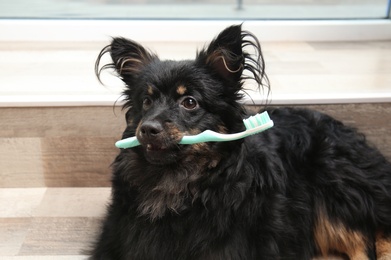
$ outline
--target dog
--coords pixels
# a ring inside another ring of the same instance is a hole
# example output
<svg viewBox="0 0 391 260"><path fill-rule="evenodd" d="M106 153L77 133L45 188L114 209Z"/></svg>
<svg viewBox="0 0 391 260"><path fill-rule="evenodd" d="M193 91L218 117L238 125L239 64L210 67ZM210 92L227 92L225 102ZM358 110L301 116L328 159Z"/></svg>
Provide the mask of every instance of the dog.
<svg viewBox="0 0 391 260"><path fill-rule="evenodd" d="M95 68L98 79L102 70L113 68L126 85L124 94L127 125L122 138L136 136L141 145L128 149L121 149L112 166L112 196L102 228L91 254L91 259L168 259L194 260L259 259L304 260L319 256L339 255L348 259L391 259L391 164L378 150L367 143L363 134L323 113L299 108L264 106L275 125L271 129L239 140L226 142L207 142L188 145L178 144L183 136L198 134L207 129L226 134L244 131L243 119L250 116L241 103L244 80L253 80L263 89L269 85L259 41L252 33L243 30L241 25L233 25L224 30L197 54L195 59L182 61L162 60L138 43L124 38L116 38L100 52ZM113 62L102 66L101 61L104 54L110 54Z"/></svg>

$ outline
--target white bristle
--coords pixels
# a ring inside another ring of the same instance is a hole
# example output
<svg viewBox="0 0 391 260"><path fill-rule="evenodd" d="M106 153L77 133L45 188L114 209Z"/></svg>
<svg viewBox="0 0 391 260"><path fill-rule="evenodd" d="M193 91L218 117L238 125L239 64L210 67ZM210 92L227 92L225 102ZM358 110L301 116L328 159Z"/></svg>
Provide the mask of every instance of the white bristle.
<svg viewBox="0 0 391 260"><path fill-rule="evenodd" d="M255 127L260 126L269 122L270 120L270 118L267 112L266 111L260 114L257 114L248 118L243 120L243 122L247 130L251 129Z"/></svg>

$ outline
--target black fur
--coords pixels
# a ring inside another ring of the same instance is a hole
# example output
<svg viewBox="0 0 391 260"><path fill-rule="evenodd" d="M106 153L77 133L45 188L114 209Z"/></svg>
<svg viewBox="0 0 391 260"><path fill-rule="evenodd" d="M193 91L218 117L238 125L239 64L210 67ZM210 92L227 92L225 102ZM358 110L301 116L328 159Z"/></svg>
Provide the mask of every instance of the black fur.
<svg viewBox="0 0 391 260"><path fill-rule="evenodd" d="M131 149L122 149L113 164L112 199L101 233L92 253L93 259L310 259L316 255L338 253L354 259L389 259L391 252L391 165L378 151L367 144L363 135L322 113L303 109L287 108L267 109L276 126L267 131L238 141L187 145L177 144L183 135L199 133L207 129L232 134L244 130L242 118L249 117L240 102L243 80L251 78L261 85L268 86L259 43L251 33L242 31L241 26L233 26L226 29L191 61L163 61L135 42L121 38L114 38L111 44L102 50L96 65L97 75L101 71L99 62L105 53L110 53L114 63L103 66L103 69L114 68L127 87L124 93L127 125L123 138L136 135L142 145ZM256 50L255 56L247 52L248 46Z"/></svg>

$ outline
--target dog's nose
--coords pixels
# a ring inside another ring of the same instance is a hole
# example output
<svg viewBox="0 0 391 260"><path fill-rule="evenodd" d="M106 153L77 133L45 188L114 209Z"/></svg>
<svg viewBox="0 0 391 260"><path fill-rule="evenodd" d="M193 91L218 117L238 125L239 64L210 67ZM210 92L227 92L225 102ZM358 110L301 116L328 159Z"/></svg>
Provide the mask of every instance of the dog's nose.
<svg viewBox="0 0 391 260"><path fill-rule="evenodd" d="M147 121L142 124L140 128L140 133L142 138L154 138L158 136L163 130L162 124L157 121Z"/></svg>

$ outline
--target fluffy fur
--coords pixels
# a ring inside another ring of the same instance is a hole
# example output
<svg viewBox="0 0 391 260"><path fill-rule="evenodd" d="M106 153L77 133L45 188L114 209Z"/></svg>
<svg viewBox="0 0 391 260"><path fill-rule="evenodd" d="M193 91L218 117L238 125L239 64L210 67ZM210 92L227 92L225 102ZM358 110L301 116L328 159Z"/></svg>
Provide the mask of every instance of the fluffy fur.
<svg viewBox="0 0 391 260"><path fill-rule="evenodd" d="M377 150L366 143L364 136L353 129L322 113L296 108L275 108L267 109L276 126L264 132L238 141L189 145L177 144L183 135L195 134L208 129L224 133L233 133L244 130L242 118L249 117L240 102L243 79L252 79L262 86L268 85L258 39L250 33L241 30L241 26L233 26L226 29L192 60L180 61L163 61L136 42L122 38L114 38L111 44L103 49L97 61L96 68L98 77L102 69L113 68L126 85L126 127L123 138L136 135L142 146L121 150L113 164L112 197L100 236L93 250L91 259L213 259L296 259L304 260L320 255L340 254L351 259L391 259L391 165ZM113 63L100 66L100 60L105 53L111 54ZM249 49L255 50L255 55L250 55Z"/></svg>

